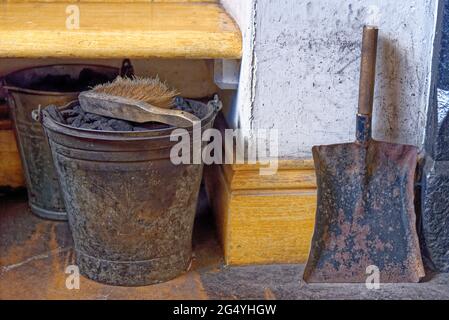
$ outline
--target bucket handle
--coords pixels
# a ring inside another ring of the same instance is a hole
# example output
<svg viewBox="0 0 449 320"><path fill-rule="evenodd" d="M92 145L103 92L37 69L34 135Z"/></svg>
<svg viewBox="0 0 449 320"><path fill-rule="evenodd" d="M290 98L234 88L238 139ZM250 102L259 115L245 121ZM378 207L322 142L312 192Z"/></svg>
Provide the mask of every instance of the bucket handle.
<svg viewBox="0 0 449 320"><path fill-rule="evenodd" d="M130 59L127 58L123 60L122 63L120 70L120 76L124 78L133 78L135 74L134 72L134 68L130 60Z"/></svg>

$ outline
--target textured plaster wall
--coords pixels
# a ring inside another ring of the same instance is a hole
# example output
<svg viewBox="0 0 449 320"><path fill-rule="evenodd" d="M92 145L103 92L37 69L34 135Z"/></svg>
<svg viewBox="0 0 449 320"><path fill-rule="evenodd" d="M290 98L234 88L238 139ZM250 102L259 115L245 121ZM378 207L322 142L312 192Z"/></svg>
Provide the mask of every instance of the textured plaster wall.
<svg viewBox="0 0 449 320"><path fill-rule="evenodd" d="M253 11L249 14L238 16L237 23L250 26L249 33L244 39L244 51L252 48L253 52L244 52L242 67L248 69L245 75L242 70L240 82L244 98L237 101L236 106L244 120L240 122L240 126L254 128L278 128L280 135L280 155L284 157L310 157L312 145L346 142L354 139L354 122L357 104L361 32L364 23L377 23L380 28L374 113L374 136L378 139L421 146L425 127L434 34L438 0L338 0L250 0L242 1L222 0L227 10L241 12L242 3L250 3Z"/></svg>

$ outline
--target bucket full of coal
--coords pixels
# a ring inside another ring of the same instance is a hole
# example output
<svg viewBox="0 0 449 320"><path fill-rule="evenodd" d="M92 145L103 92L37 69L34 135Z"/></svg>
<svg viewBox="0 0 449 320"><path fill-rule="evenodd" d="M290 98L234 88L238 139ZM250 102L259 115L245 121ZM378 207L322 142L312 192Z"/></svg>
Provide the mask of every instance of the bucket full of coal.
<svg viewBox="0 0 449 320"><path fill-rule="evenodd" d="M59 220L66 220L66 214L58 182L54 168L49 147L40 124L32 120L31 115L32 110L36 109L39 105L46 106L50 104L62 106L76 99L80 91L85 90L92 86L113 80L119 73L119 69L114 67L82 64L60 64L54 65L34 67L16 71L6 76L4 80L4 86L7 90L10 112L12 116L27 187L29 204L33 213L40 217Z"/></svg>
<svg viewBox="0 0 449 320"><path fill-rule="evenodd" d="M114 285L135 286L163 282L178 276L188 268L191 260L192 245L191 240L197 200L202 174L203 164L173 164L170 158L171 148L181 140L169 139L173 131L179 128L154 122L139 124L86 113L74 102L59 111L51 106L42 110L39 115L49 142L64 199L75 246L76 260L80 273L96 281ZM201 120L201 132L211 127L218 111L216 101L206 104L186 99L183 103ZM193 127L178 130L179 135L183 135L194 145Z"/></svg>

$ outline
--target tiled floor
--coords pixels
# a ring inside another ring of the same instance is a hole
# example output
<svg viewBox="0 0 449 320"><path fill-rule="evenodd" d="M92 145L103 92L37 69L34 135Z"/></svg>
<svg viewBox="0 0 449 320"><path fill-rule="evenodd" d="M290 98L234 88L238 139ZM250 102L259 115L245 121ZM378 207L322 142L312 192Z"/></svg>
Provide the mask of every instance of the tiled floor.
<svg viewBox="0 0 449 320"><path fill-rule="evenodd" d="M79 290L68 290L65 284L67 275L64 271L68 265L73 264L74 258L70 233L66 223L41 220L32 215L28 208L24 194L18 194L0 198L0 299L236 299L240 298L265 299L449 299L449 273L430 276L428 280L419 284L384 285L378 290L369 290L363 285L340 284L318 285L307 285L301 279L303 265L272 265L241 267L228 267L223 265L220 248L216 240L210 217L207 213L199 215L194 233L194 247L195 257L190 271L183 275L166 283L143 287L117 287L100 284L82 277Z"/></svg>

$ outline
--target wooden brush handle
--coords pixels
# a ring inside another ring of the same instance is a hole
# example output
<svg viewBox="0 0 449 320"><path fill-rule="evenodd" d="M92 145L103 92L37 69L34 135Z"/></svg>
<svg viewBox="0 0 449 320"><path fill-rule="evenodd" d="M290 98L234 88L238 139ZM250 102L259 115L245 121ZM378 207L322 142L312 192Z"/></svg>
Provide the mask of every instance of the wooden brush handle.
<svg viewBox="0 0 449 320"><path fill-rule="evenodd" d="M141 101L134 103L147 112L146 119L144 116L139 122L143 122L154 121L182 128L187 128L192 127L196 124L201 124L201 120L197 117L191 113L179 110L175 110L166 108L161 108L153 106Z"/></svg>
<svg viewBox="0 0 449 320"><path fill-rule="evenodd" d="M361 114L371 116L373 107L373 101L375 80L376 66L377 43L378 35L378 28L373 26L364 26L363 31L362 49L360 73L359 88L359 92L358 113Z"/></svg>
<svg viewBox="0 0 449 320"><path fill-rule="evenodd" d="M93 91L85 91L80 93L78 98L82 109L87 112L113 118L125 120L140 123L153 121L171 125L177 127L188 128L201 123L200 119L194 115L180 110L174 110L156 107L143 102L118 96L114 96L102 93L98 93Z"/></svg>

